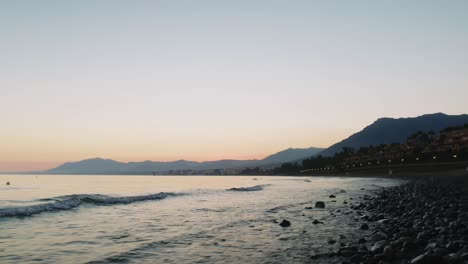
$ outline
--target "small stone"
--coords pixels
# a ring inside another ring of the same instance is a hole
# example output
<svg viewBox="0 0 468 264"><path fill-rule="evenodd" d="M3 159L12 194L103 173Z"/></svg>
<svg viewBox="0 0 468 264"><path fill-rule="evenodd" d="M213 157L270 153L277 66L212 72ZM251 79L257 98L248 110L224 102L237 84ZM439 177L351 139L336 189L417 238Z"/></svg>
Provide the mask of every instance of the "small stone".
<svg viewBox="0 0 468 264"><path fill-rule="evenodd" d="M404 242L402 246L404 248L408 250L412 250L417 248L417 246L413 241L409 240L409 241Z"/></svg>
<svg viewBox="0 0 468 264"><path fill-rule="evenodd" d="M346 249L339 250L338 254L342 256L349 257L350 257L356 254L356 251L355 250L344 248Z"/></svg>
<svg viewBox="0 0 468 264"><path fill-rule="evenodd" d="M361 225L360 228L362 230L368 230L369 228L368 224L365 223Z"/></svg>
<svg viewBox="0 0 468 264"><path fill-rule="evenodd" d="M429 243L425 248L426 251L435 250L433 249L437 248L437 243Z"/></svg>
<svg viewBox="0 0 468 264"><path fill-rule="evenodd" d="M387 241L383 240L379 241L378 241L371 247L371 251L374 253L378 253L382 252L384 248L387 244Z"/></svg>
<svg viewBox="0 0 468 264"><path fill-rule="evenodd" d="M283 219L281 223L279 225L282 227L289 227L291 224L291 222L285 219Z"/></svg>
<svg viewBox="0 0 468 264"><path fill-rule="evenodd" d="M317 201L315 204L315 208L325 208L325 203L322 201Z"/></svg>
<svg viewBox="0 0 468 264"><path fill-rule="evenodd" d="M411 260L410 264L428 264L435 263L433 264L439 263L443 263L443 259L441 256L433 255L429 255L427 251L426 253L420 255Z"/></svg>
<svg viewBox="0 0 468 264"><path fill-rule="evenodd" d="M379 224L388 224L389 223L389 219L381 219L377 221Z"/></svg>
<svg viewBox="0 0 468 264"><path fill-rule="evenodd" d="M451 241L446 245L446 249L452 252L459 250L461 248L459 243L456 241Z"/></svg>
<svg viewBox="0 0 468 264"><path fill-rule="evenodd" d="M353 255L349 260L352 262L350 263L360 263L364 260L363 259L362 255L358 254Z"/></svg>
<svg viewBox="0 0 468 264"><path fill-rule="evenodd" d="M468 252L465 252L461 254L461 258L465 260L466 262L468 259Z"/></svg>
<svg viewBox="0 0 468 264"><path fill-rule="evenodd" d="M386 236L388 235L382 232L378 232L374 234L371 238L371 240L375 241L386 240L388 236Z"/></svg>
<svg viewBox="0 0 468 264"><path fill-rule="evenodd" d="M336 196L334 195L330 195L329 198L336 198Z"/></svg>
<svg viewBox="0 0 468 264"><path fill-rule="evenodd" d="M318 224L322 223L322 222L316 219L311 223L316 224Z"/></svg>
<svg viewBox="0 0 468 264"><path fill-rule="evenodd" d="M452 253L444 257L446 263L452 264L452 263L454 264L463 263L463 259L458 254Z"/></svg>
<svg viewBox="0 0 468 264"><path fill-rule="evenodd" d="M364 238L360 238L358 241L359 244L364 244L368 241Z"/></svg>
<svg viewBox="0 0 468 264"><path fill-rule="evenodd" d="M337 241L333 239L329 239L328 242L328 244L335 244L336 242Z"/></svg>
<svg viewBox="0 0 468 264"><path fill-rule="evenodd" d="M394 251L391 246L385 246L383 250L384 257L385 256L389 257L393 256L394 252Z"/></svg>

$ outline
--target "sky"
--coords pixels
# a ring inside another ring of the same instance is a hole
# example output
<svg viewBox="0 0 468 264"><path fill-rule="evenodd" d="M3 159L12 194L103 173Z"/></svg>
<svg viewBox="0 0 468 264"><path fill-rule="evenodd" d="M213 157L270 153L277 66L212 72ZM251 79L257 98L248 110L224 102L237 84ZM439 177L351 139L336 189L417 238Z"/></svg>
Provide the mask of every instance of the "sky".
<svg viewBox="0 0 468 264"><path fill-rule="evenodd" d="M144 161L243 159L261 158L287 148L326 147L349 136L381 117L406 117L438 112L460 114L468 112L468 1L333 1L138 1L87 1L42 1L0 0L0 171L22 171L48 169L64 162L100 157L124 161Z"/></svg>

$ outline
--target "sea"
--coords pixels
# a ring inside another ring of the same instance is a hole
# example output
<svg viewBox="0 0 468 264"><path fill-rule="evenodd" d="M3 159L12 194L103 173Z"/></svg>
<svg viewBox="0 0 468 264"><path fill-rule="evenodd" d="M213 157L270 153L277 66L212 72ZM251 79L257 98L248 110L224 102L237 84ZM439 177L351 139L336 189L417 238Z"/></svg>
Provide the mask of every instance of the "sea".
<svg viewBox="0 0 468 264"><path fill-rule="evenodd" d="M339 246L352 242L371 231L359 230L359 217L349 206L359 203L365 195L371 195L384 187L402 184L403 180L383 178L333 177L233 176L136 176L86 175L0 175L0 263L233 263L312 263L332 263L339 260L320 256L336 251ZM314 208L316 201L325 201L325 208ZM286 228L278 224L287 219L292 224Z"/></svg>

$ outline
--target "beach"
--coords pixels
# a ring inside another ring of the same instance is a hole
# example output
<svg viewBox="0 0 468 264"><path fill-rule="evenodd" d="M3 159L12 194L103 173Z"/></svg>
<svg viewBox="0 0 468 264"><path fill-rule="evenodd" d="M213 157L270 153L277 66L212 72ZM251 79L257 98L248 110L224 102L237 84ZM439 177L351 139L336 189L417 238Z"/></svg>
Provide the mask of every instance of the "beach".
<svg viewBox="0 0 468 264"><path fill-rule="evenodd" d="M403 178L347 177L209 176L80 176L61 175L22 176L9 177L11 185L0 188L0 221L2 228L0 239L0 263L49 263L53 262L82 263L217 263L222 262L243 263L463 263L467 256L466 179L453 176L447 179L439 177L407 177Z"/></svg>
<svg viewBox="0 0 468 264"><path fill-rule="evenodd" d="M364 236L354 243L346 245L338 250L337 254L344 257L348 262L356 263L467 263L468 259L468 179L467 175L440 175L434 176L423 175L410 177L409 182L400 186L386 188L371 197L363 197L363 201L357 206L351 207L362 220L361 230L372 230L372 235Z"/></svg>

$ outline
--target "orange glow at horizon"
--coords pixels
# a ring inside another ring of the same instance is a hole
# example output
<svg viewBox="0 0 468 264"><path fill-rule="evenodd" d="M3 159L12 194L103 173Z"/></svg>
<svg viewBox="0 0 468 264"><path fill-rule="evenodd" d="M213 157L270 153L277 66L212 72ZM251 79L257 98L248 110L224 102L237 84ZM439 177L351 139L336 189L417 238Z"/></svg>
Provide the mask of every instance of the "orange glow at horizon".
<svg viewBox="0 0 468 264"><path fill-rule="evenodd" d="M249 137L244 136L243 139L237 139L231 135L220 136L212 141L206 139L203 141L174 139L172 143L142 139L132 142L128 139L119 141L112 137L107 139L90 137L87 141L74 141L64 138L59 141L39 135L32 136L10 137L14 139L2 144L6 147L0 150L0 172L13 172L46 170L60 165L65 162L79 161L84 159L97 158L111 159L121 162L136 162L148 160L165 162L179 160L187 160L200 162L227 159L240 160L261 159L288 148L328 147L337 140L333 138L326 139L319 136L305 133L301 135L297 134L289 140L282 140L277 136L267 136L253 135ZM347 135L328 133L328 136L332 135L339 138ZM315 142L324 142L328 145L312 144ZM253 140L257 136L263 140Z"/></svg>

